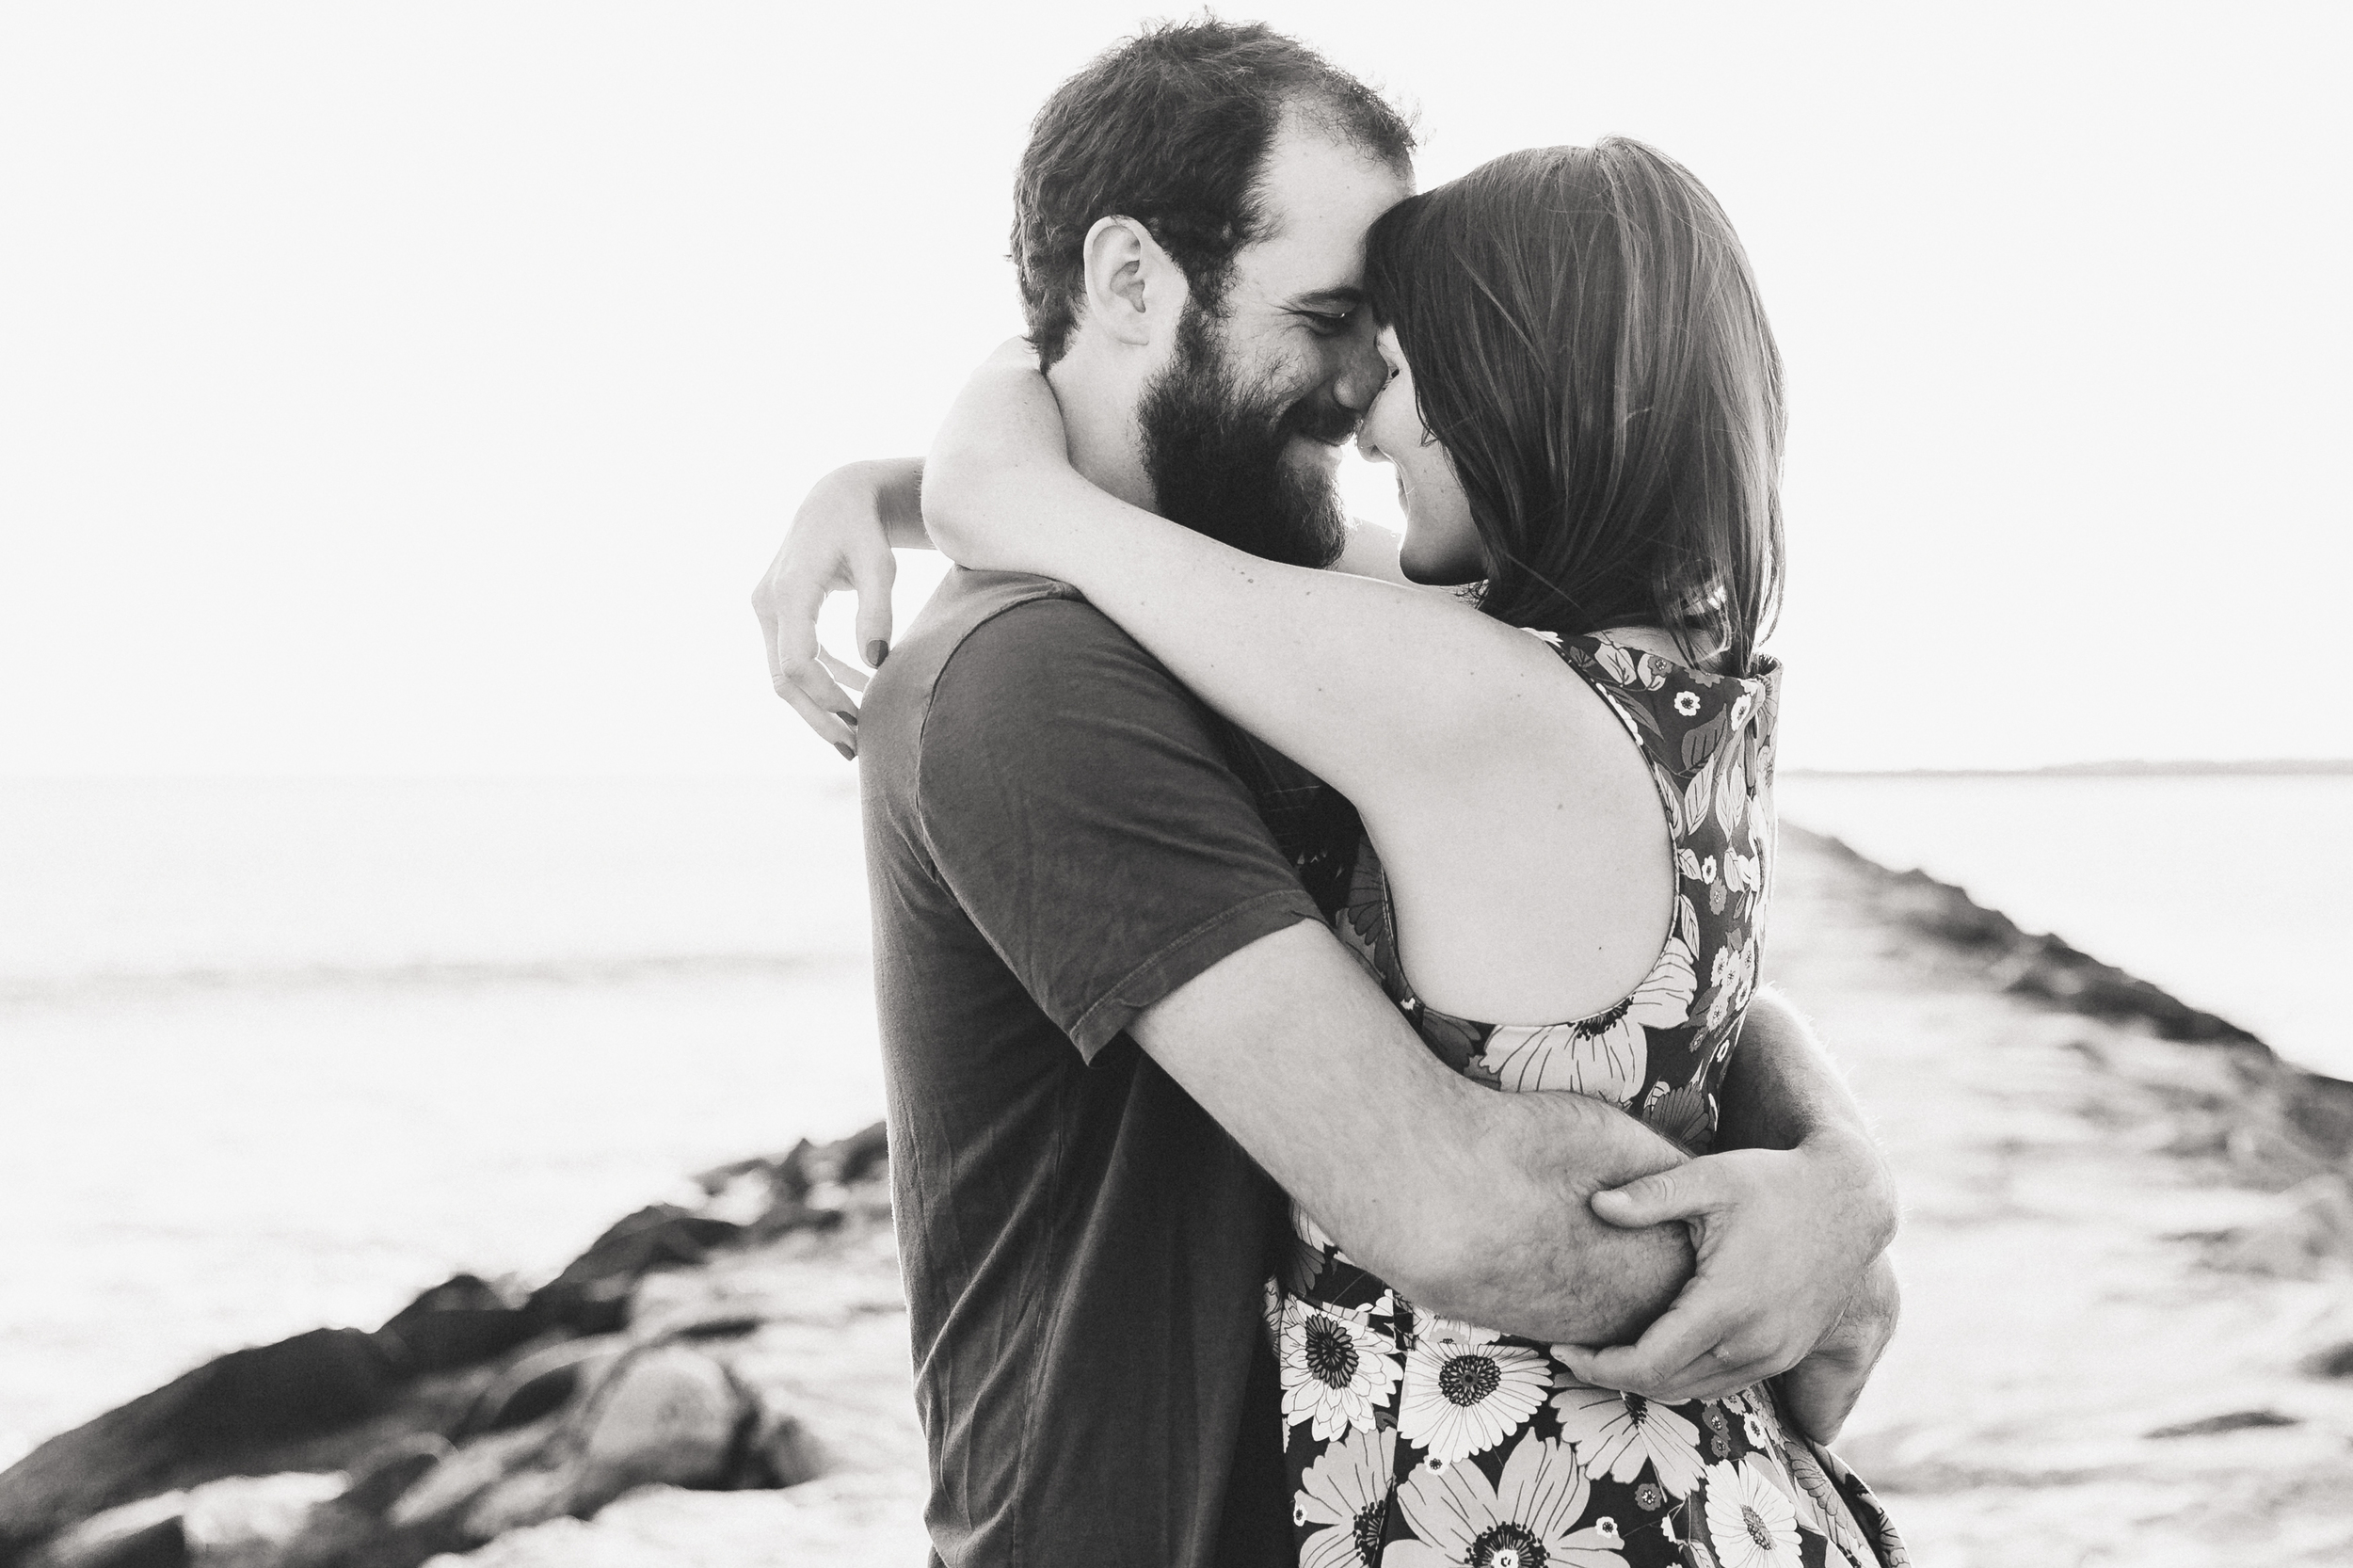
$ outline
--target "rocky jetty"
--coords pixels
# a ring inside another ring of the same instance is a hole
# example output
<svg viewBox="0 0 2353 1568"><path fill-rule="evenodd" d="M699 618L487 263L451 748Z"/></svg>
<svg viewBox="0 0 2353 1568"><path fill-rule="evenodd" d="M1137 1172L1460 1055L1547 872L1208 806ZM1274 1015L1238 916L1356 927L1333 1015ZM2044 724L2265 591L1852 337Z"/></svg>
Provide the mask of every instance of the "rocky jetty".
<svg viewBox="0 0 2353 1568"><path fill-rule="evenodd" d="M2131 1563L2137 1568L2334 1568L2353 1560L2353 1088L2284 1061L2246 1033L2052 937L2026 933L1954 887L1881 867L1837 842L1784 825L1766 975L1816 1019L1875 1119L1906 1204L1895 1256L1906 1290L1903 1324L1840 1441L1840 1451L1888 1502L1918 1562L1945 1568L2009 1568L2022 1563Z"/></svg>
<svg viewBox="0 0 2353 1568"><path fill-rule="evenodd" d="M829 1350L858 1317L888 1318L902 1364L905 1346L888 1232L888 1165L880 1125L852 1138L704 1172L701 1206L655 1205L619 1220L557 1276L525 1292L464 1273L426 1291L376 1330L323 1329L226 1355L41 1446L0 1476L0 1568L408 1568L556 1520L584 1518L644 1487L737 1492L798 1487L830 1472L904 1471L909 1436L904 1378L877 1380L895 1412L824 1384Z"/></svg>

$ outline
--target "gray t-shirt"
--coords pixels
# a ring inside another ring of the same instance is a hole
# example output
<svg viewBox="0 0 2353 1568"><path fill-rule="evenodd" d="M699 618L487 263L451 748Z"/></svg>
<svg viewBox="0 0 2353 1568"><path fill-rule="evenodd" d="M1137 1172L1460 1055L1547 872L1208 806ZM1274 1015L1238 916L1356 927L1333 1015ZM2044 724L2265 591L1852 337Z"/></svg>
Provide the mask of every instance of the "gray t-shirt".
<svg viewBox="0 0 2353 1568"><path fill-rule="evenodd" d="M1280 1196L1240 1147L1122 1032L1135 1016L1234 951L1318 913L1236 772L1236 739L1152 658L1065 585L1022 575L954 572L872 683L860 718L861 770L897 1219L933 1486L927 1517L937 1563L1027 1568L1257 1568L1294 1560L1279 1447L1278 1388L1262 1328L1263 1292Z"/></svg>

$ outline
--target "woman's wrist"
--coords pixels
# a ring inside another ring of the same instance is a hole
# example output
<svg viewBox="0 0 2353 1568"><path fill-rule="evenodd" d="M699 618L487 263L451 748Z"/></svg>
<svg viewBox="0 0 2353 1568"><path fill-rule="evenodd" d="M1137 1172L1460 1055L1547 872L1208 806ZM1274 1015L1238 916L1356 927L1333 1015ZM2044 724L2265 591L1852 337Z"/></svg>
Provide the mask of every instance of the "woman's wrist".
<svg viewBox="0 0 2353 1568"><path fill-rule="evenodd" d="M860 460L832 471L819 483L853 504L868 506L882 527L888 544L898 549L935 549L921 516L920 489L924 462L920 456Z"/></svg>

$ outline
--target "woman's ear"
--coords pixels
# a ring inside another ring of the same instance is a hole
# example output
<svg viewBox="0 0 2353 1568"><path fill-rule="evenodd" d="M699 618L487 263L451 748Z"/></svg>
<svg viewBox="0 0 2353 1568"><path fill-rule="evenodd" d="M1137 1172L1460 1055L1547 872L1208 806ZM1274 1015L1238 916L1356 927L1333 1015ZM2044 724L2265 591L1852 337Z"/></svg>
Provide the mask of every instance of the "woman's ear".
<svg viewBox="0 0 2353 1568"><path fill-rule="evenodd" d="M1087 314L1117 342L1141 347L1174 329L1189 290L1182 273L1140 221L1117 215L1097 219L1084 239L1082 252Z"/></svg>

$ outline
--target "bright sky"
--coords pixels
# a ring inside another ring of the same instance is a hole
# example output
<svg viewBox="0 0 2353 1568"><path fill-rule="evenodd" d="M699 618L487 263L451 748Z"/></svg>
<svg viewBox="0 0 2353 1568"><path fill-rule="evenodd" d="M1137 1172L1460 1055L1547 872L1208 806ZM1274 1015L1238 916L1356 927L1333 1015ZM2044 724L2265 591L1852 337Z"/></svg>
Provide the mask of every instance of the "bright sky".
<svg viewBox="0 0 2353 1568"><path fill-rule="evenodd" d="M1031 114L1052 87L1141 14L1104 5L83 4L0 8L0 774L721 772L842 767L770 696L745 596L808 482L842 459L917 450L967 366L1018 326L1004 253L1010 176ZM1788 760L1816 766L2004 765L2099 758L2353 755L2353 709L2335 676L2352 552L2344 472L2348 394L2346 22L2326 5L1424 4L1249 6L1419 106L1427 184L1512 148L1628 134L1682 158L1724 201L1753 256L1793 379ZM1363 469L1356 492L1379 504L1386 474Z"/></svg>

